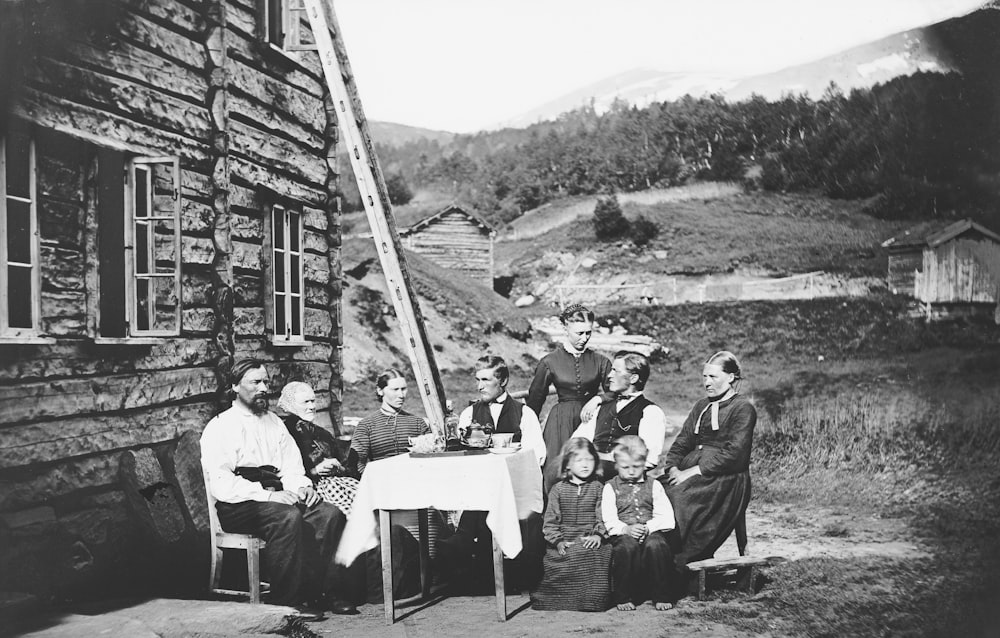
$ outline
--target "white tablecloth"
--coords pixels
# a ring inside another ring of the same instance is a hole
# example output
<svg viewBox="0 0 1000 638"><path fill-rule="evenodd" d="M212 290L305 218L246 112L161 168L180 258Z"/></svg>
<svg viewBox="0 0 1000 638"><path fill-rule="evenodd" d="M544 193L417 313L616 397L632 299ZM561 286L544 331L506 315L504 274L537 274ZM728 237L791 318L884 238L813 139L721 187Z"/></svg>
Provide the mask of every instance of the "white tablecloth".
<svg viewBox="0 0 1000 638"><path fill-rule="evenodd" d="M378 534L375 510L409 510L433 507L442 510L480 510L488 512L487 522L500 548L507 557L513 558L522 550L522 543L518 521L543 508L542 479L536 456L532 450L522 450L512 454L424 458L413 458L405 454L369 463L364 471L347 524L337 551L336 561L347 566L360 554L378 545Z"/></svg>

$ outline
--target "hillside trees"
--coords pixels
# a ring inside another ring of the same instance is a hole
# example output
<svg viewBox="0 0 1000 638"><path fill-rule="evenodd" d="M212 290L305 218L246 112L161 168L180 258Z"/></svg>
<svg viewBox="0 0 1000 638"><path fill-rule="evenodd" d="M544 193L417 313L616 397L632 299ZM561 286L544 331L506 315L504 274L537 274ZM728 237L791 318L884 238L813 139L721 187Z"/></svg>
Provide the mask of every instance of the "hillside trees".
<svg viewBox="0 0 1000 638"><path fill-rule="evenodd" d="M832 84L819 99L789 95L771 103L758 96L732 104L717 96L684 98L637 108L621 102L599 115L591 104L532 127L458 136L449 145L409 143L400 149L379 150L393 171L399 171L411 186L435 186L470 199L470 203L501 224L556 197L630 191L682 184L691 179L741 180L748 165L761 166L760 187L784 191L818 189L832 198L875 198L872 211L884 216L986 212L1000 192L995 176L1000 170L1000 143L986 144L1000 139L1000 93L955 74L920 73L868 89L845 93Z"/></svg>

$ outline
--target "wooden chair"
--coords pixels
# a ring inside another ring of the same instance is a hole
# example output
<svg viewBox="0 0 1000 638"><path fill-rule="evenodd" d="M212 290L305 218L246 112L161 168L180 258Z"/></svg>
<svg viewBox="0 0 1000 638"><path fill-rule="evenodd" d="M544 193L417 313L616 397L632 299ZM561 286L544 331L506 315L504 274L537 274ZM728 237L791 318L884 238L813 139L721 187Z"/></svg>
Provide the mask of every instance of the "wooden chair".
<svg viewBox="0 0 1000 638"><path fill-rule="evenodd" d="M211 492L209 474L203 471L210 524L211 554L210 589L213 593L248 597L252 604L260 604L262 589L266 591L269 584L260 582L260 550L266 546L265 541L252 535L224 532L221 527L215 505L216 501ZM224 589L219 587L222 570L223 549L240 549L246 551L249 591Z"/></svg>

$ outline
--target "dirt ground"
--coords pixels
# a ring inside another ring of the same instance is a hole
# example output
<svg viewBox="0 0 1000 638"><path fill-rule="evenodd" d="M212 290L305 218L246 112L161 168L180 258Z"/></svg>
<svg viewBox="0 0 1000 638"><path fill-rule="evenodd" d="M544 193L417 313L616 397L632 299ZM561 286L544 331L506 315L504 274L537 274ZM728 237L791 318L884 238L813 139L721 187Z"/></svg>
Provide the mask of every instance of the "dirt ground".
<svg viewBox="0 0 1000 638"><path fill-rule="evenodd" d="M509 619L505 624L496 620L494 598L487 596L442 598L427 604L397 609L397 623L390 627L384 624L382 605L364 605L357 617L334 617L309 625L310 630L321 636L339 635L343 632L374 638L403 636L444 638L480 635L509 637L586 635L593 634L682 637L687 636L744 636L746 632L712 620L720 613L757 614L759 605L766 607L770 595L767 569L763 585L753 597L735 590L734 583L727 583L700 602L691 597L682 599L674 610L656 613L648 603L629 613L612 610L602 613L562 612L542 612L531 610L528 595L510 595L507 599ZM912 540L903 519L882 518L872 515L855 515L833 508L815 508L752 502L748 511L749 553L759 556L779 556L792 560L819 557L839 559L862 557L916 558L928 555L929 549ZM732 536L718 553L717 557L739 555Z"/></svg>

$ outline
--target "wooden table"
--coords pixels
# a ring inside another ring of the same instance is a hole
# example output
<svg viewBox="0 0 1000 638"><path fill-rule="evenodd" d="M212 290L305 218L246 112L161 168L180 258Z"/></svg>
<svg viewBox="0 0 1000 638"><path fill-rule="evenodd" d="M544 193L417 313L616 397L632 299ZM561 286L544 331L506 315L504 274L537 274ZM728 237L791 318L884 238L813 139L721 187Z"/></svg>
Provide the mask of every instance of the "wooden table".
<svg viewBox="0 0 1000 638"><path fill-rule="evenodd" d="M541 513L543 505L541 472L533 450L522 450L512 454L443 457L439 458L412 458L407 454L369 463L361 479L349 519L337 552L337 562L348 565L364 552L381 543L385 616L387 624L394 624L395 604L392 593L392 550L390 540L390 510L417 510L432 507L442 510L479 510L488 512L486 522L493 534L493 556L498 620L507 620L503 573L503 557L514 558L522 549L519 521L534 512ZM424 596L428 593L430 584L425 517L420 515L421 581ZM376 510L379 514L377 526L375 519Z"/></svg>

